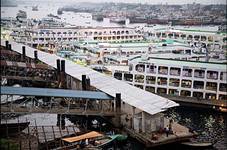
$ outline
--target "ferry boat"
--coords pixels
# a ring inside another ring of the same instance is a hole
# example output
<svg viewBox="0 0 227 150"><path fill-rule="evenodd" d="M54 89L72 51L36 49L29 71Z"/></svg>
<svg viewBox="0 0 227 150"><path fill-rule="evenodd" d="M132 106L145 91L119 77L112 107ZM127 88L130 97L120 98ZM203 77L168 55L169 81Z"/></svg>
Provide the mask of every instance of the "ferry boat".
<svg viewBox="0 0 227 150"><path fill-rule="evenodd" d="M47 47L48 42L52 40L57 42L64 41L62 42L71 41L87 41L85 40L96 41L102 43L106 42L109 43L131 42L136 42L141 41L143 40L143 36L141 33L137 33L135 29L134 28L120 27L94 27L96 28L90 27L82 27L84 28L78 27L58 27L49 28L41 29L34 30L29 33L28 32L28 37L27 44L33 47L35 47L38 45L46 45Z"/></svg>
<svg viewBox="0 0 227 150"><path fill-rule="evenodd" d="M38 6L36 5L37 6L32 6L32 11L38 11Z"/></svg>
<svg viewBox="0 0 227 150"><path fill-rule="evenodd" d="M151 28L147 28L143 29L148 39L171 39L185 43L192 43L195 45L202 45L206 46L209 50L213 51L222 50L226 50L227 48L227 36L226 32L218 30L212 29L206 29L206 27L202 28L186 28L174 27L176 28L170 27L155 27Z"/></svg>
<svg viewBox="0 0 227 150"><path fill-rule="evenodd" d="M129 67L127 71L123 70L115 69L112 74L114 78L124 81L132 85L150 92L169 97L169 98L176 97L183 99L190 99L194 98L196 101L200 102L204 100L208 100L208 102L212 102L211 104L218 102L222 103L220 109L225 108L226 107L227 93L227 78L226 63L205 62L178 60L159 58L152 58L152 57L147 60L143 60L139 59L129 62Z"/></svg>
<svg viewBox="0 0 227 150"><path fill-rule="evenodd" d="M16 18L21 19L26 19L27 17L27 13L25 11L19 10L16 16Z"/></svg>

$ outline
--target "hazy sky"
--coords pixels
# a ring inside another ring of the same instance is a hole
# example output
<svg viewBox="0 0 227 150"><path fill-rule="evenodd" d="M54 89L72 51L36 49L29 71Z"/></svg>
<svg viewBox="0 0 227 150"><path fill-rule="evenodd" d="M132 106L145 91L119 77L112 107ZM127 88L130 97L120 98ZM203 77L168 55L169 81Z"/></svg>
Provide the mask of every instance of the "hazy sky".
<svg viewBox="0 0 227 150"><path fill-rule="evenodd" d="M71 1L76 2L120 2L137 3L142 3L157 4L161 4L159 3L166 4L164 3L173 4L184 4L196 2L196 3L207 4L226 4L226 0L45 0L48 1L54 1L52 2L56 1L67 2L73 2ZM32 1L40 1L38 0L29 0ZM17 0L19 1L21 0Z"/></svg>

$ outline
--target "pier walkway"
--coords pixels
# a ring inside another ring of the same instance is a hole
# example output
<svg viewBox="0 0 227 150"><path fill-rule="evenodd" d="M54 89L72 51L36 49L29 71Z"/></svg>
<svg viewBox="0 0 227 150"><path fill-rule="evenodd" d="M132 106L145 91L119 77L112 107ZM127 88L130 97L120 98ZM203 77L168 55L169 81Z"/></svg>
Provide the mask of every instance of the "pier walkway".
<svg viewBox="0 0 227 150"><path fill-rule="evenodd" d="M109 116L113 116L117 114L112 107L112 102L114 98L102 92L94 91L86 91L59 89L40 88L24 87L13 87L1 86L1 95L5 95L5 99L5 103L1 102L1 112L8 113L48 113L65 114L88 115ZM12 97L16 95L25 97L14 101Z"/></svg>

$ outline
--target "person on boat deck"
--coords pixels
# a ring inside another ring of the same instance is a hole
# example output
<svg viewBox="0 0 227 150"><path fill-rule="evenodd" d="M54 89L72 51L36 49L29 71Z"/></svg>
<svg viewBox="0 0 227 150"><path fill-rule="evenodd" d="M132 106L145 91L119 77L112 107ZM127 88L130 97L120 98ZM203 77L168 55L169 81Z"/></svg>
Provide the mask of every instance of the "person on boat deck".
<svg viewBox="0 0 227 150"><path fill-rule="evenodd" d="M168 137L169 133L169 126L167 124L167 127L165 129L166 137Z"/></svg>
<svg viewBox="0 0 227 150"><path fill-rule="evenodd" d="M169 133L172 134L173 132L172 127L173 119L170 119L169 122Z"/></svg>
<svg viewBox="0 0 227 150"><path fill-rule="evenodd" d="M85 145L88 145L89 143L87 138L85 141Z"/></svg>

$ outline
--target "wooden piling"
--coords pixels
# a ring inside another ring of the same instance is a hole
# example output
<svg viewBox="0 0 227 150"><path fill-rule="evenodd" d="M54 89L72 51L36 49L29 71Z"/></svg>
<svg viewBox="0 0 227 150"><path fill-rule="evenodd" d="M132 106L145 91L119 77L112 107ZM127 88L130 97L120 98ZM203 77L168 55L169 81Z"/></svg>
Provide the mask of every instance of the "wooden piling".
<svg viewBox="0 0 227 150"><path fill-rule="evenodd" d="M8 50L12 50L12 45L10 44L8 44Z"/></svg>
<svg viewBox="0 0 227 150"><path fill-rule="evenodd" d="M82 90L86 90L86 75L82 75Z"/></svg>
<svg viewBox="0 0 227 150"><path fill-rule="evenodd" d="M38 52L36 51L34 51L34 62L37 63L38 61Z"/></svg>
<svg viewBox="0 0 227 150"><path fill-rule="evenodd" d="M9 41L5 41L5 45L6 49L8 49Z"/></svg>
<svg viewBox="0 0 227 150"><path fill-rule="evenodd" d="M22 46L22 62L25 62L26 54L26 50L25 46Z"/></svg>

